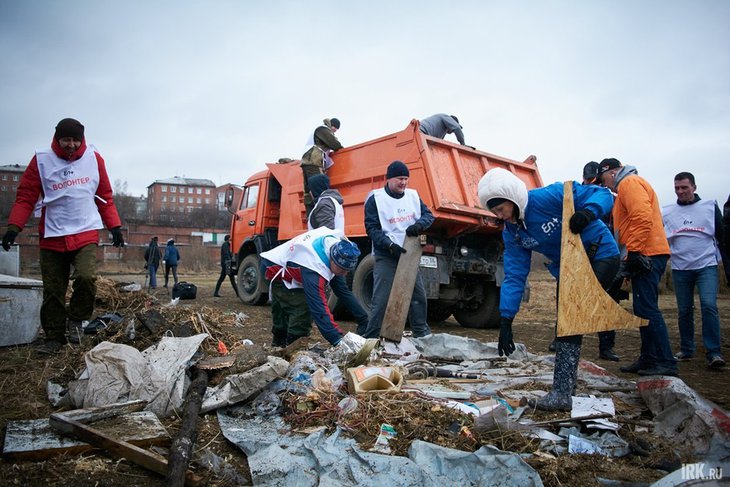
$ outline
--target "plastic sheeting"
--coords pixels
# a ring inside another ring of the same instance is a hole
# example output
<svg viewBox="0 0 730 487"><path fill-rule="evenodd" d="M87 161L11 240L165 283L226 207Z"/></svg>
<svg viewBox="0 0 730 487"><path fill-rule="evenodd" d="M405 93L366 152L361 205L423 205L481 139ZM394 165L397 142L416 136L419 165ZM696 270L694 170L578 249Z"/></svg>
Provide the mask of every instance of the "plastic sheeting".
<svg viewBox="0 0 730 487"><path fill-rule="evenodd" d="M208 334L201 334L184 338L164 337L155 345L141 352L130 346L108 342L102 342L85 354L86 368L77 380L69 383L69 394L73 406L80 408L94 407L134 400L144 400L150 403L145 408L163 418L182 406L187 385L185 371L191 358Z"/></svg>
<svg viewBox="0 0 730 487"><path fill-rule="evenodd" d="M445 485L500 486L543 486L539 475L515 453L504 452L492 447L483 447L473 453L442 447L418 440L412 443L408 457L383 455L362 450L353 439L342 437L339 429L328 436L323 429L304 436L290 433L280 417L262 419L251 414L249 409L237 408L233 410L218 409L218 421L224 436L246 453L251 473L253 485L336 486L408 486L441 487Z"/></svg>
<svg viewBox="0 0 730 487"><path fill-rule="evenodd" d="M485 343L475 339L471 338L441 333L443 334L433 334L420 338L412 338L411 340L425 357L434 357L449 358L455 360L484 360L495 359L499 357L496 342ZM524 344L515 343L516 350L508 358L512 360L522 360L535 356L528 353Z"/></svg>

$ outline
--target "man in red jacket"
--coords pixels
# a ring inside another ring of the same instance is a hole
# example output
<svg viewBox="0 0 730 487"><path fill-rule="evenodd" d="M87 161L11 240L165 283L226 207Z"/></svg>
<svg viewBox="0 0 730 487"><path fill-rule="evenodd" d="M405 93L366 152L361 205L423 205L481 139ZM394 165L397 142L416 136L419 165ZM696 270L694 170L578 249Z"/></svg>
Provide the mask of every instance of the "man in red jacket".
<svg viewBox="0 0 730 487"><path fill-rule="evenodd" d="M43 300L40 313L41 324L47 339L36 349L42 353L55 353L67 342L79 343L83 333L82 322L91 318L96 292L96 250L99 240L97 231L105 226L110 230L114 247L124 246L121 228L121 221L113 201L112 190L103 159L93 146L87 147L84 136L84 126L76 120L67 117L58 123L50 148L37 151L24 173L18 186L16 199L9 216L7 230L2 240L2 246L7 252L27 222L37 203L41 203L41 215L39 225L40 266L43 283ZM72 265L74 269L73 291L67 312L65 299Z"/></svg>

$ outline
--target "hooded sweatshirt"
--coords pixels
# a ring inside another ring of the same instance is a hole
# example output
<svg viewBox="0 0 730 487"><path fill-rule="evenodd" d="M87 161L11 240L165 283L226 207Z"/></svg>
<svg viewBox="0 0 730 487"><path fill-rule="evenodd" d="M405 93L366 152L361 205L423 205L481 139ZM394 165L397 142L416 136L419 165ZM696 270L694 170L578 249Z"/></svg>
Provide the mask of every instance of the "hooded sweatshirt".
<svg viewBox="0 0 730 487"><path fill-rule="evenodd" d="M559 274L562 231L563 183L557 182L545 187L527 191L525 184L511 172L498 168L489 171L478 184L478 198L484 207L491 198L503 198L516 204L520 210L517 223L505 222L503 232L505 277L501 287L500 300L500 315L511 319L517 314L531 264L531 255L534 250L544 255L549 259L548 269L556 279ZM585 249L592 261L619 256L618 247L609 230L601 218L610 212L613 200L611 193L605 188L573 182L574 209L591 211L596 217L580 234Z"/></svg>
<svg viewBox="0 0 730 487"><path fill-rule="evenodd" d="M613 208L614 229L617 234L619 243L625 246L628 252L639 252L646 256L669 255L670 251L665 232L659 201L655 192L648 182L637 174L636 168L632 166L624 166L616 173L614 190L617 194Z"/></svg>

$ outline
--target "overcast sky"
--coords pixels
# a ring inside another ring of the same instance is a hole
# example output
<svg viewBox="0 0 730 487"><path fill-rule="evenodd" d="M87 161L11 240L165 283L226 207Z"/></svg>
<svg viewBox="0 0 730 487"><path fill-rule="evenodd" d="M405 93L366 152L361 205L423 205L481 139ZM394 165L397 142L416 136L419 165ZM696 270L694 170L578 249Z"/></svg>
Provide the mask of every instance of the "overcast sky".
<svg viewBox="0 0 730 487"><path fill-rule="evenodd" d="M412 120L440 112L458 115L468 143L488 152L519 160L535 153L544 183L579 178L584 163L612 156L637 167L658 192L662 205L674 202L673 175L686 169L696 175L699 195L725 203L730 189L727 159L730 149L730 0L461 1L232 1L80 1L0 0L0 94L0 164L28 163L35 149L49 146L55 124L63 117L78 118L86 127L86 137L105 157L111 180L126 181L129 193L140 196L154 180L180 176L211 179L215 184L238 183L280 157L299 158L308 136L324 117L336 116L343 122L337 138L347 146L401 130Z"/></svg>

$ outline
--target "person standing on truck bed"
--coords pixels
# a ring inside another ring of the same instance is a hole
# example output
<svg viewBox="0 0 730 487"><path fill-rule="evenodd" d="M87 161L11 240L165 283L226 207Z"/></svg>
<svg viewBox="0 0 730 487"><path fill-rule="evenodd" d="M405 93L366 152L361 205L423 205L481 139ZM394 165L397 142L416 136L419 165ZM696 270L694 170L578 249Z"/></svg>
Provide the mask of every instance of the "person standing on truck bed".
<svg viewBox="0 0 730 487"><path fill-rule="evenodd" d="M447 134L453 133L461 145L466 145L462 128L457 117L453 115L439 114L435 114L420 121L420 131L425 134L437 138L444 139Z"/></svg>
<svg viewBox="0 0 730 487"><path fill-rule="evenodd" d="M555 278L559 279L563 202L564 194L563 183L555 183L549 186L528 191L524 182L508 170L495 168L488 171L478 183L478 197L481 204L503 221L504 261L505 275L500 294L500 327L498 347L499 356L510 355L515 349L512 336L512 322L519 309L530 267L532 252L539 252L551 260L548 269ZM613 197L607 189L598 186L573 184L575 211L569 222L570 231L580 236L594 273L604 289L610 287L620 267L619 249L608 228L601 219L612 210ZM577 372L583 335L557 337L553 385L550 393L529 404L543 410L570 411L577 380Z"/></svg>
<svg viewBox="0 0 730 487"><path fill-rule="evenodd" d="M308 140L306 149L301 159L301 167L303 172L304 190L304 199L307 215L311 212L314 202L310 194L310 190L308 186L308 181L311 176L318 174L324 174L329 167L333 165L331 157L331 153L341 149L343 147L336 137L335 134L340 127L340 121L336 118L327 118L323 120L323 125L316 128Z"/></svg>
<svg viewBox="0 0 730 487"><path fill-rule="evenodd" d="M272 304L273 336L272 346L285 346L311 333L311 320L314 319L322 336L332 345L338 345L342 336L342 331L334 320L328 306L325 285L336 276L343 276L356 268L360 252L356 245L345 238L341 231L321 227L298 236L268 251L261 253L261 264L266 281L270 282L270 292Z"/></svg>
<svg viewBox="0 0 730 487"><path fill-rule="evenodd" d="M435 218L414 189L407 189L409 178L409 170L403 162L396 160L387 167L385 188L372 191L366 198L365 207L365 229L372 242L372 250L374 257L372 308L367 328L363 336L367 338L378 338L391 291L400 255L407 251L402 247L406 236L416 236L422 233L432 225ZM408 315L414 337L418 338L431 334L426 318L427 314L427 297L420 271L417 276L412 296Z"/></svg>
<svg viewBox="0 0 730 487"><path fill-rule="evenodd" d="M315 202L314 207L308 218L308 230L323 227L344 232L345 226L343 203L343 199L339 191L330 188L330 182L329 177L323 174L316 174L309 179L310 192ZM354 317L357 323L357 332L360 336L365 332L368 322L368 315L354 296L343 276L334 276L330 282L330 287L332 291Z"/></svg>

